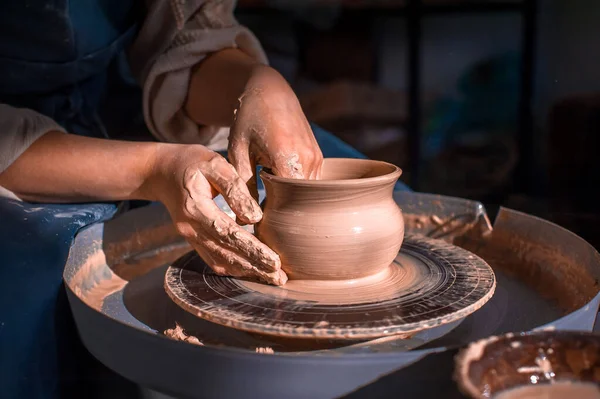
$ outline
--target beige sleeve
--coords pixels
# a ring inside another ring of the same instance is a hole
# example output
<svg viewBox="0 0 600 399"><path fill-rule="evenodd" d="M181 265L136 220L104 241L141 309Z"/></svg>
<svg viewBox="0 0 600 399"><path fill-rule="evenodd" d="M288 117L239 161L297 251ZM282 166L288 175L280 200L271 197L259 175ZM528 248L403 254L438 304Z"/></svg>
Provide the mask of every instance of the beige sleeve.
<svg viewBox="0 0 600 399"><path fill-rule="evenodd" d="M146 0L146 17L139 33L130 50L130 62L134 73L143 85L143 104L146 123L154 136L162 141L186 143L198 143L215 147L219 141L228 135L228 130L205 126L199 126L186 115L184 108L192 68L209 54L227 48L238 48L261 62L267 63L266 57L256 37L246 28L240 25L232 15L236 0Z"/></svg>
<svg viewBox="0 0 600 399"><path fill-rule="evenodd" d="M63 128L50 118L29 109L21 108L17 108L4 104L0 104L0 173L7 169L25 150L39 138L46 133L50 131L64 131Z"/></svg>
<svg viewBox="0 0 600 399"><path fill-rule="evenodd" d="M53 120L43 115L29 109L17 108L4 104L0 104L0 174L4 171L32 144L39 138L49 131L64 131L64 129ZM0 186L0 197L5 197L16 198L13 193Z"/></svg>

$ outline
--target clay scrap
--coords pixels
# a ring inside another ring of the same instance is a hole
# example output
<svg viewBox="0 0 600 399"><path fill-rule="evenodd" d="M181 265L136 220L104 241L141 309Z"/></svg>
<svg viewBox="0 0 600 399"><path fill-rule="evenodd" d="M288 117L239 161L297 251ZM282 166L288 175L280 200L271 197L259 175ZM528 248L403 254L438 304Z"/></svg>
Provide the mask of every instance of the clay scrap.
<svg viewBox="0 0 600 399"><path fill-rule="evenodd" d="M176 324L176 327L172 329L168 329L164 331L164 335L172 339L189 343L202 346L204 345L198 338L186 334L183 329L179 324Z"/></svg>

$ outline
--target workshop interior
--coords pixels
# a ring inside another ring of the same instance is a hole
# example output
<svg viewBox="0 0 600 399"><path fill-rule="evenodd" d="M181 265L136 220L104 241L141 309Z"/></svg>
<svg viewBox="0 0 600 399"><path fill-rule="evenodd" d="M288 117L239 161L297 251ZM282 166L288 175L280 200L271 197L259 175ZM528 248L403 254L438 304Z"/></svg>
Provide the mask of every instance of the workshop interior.
<svg viewBox="0 0 600 399"><path fill-rule="evenodd" d="M0 380L8 399L34 398L161 399L200 398L600 398L600 187L600 1L576 0L236 0L234 18L256 36L272 67L291 87L324 155L323 180L312 185L276 176L276 170L262 168L257 191L264 218L253 231L261 241L281 255L287 282L279 286L218 274L173 226L171 211L155 200L49 203L0 197L0 269L21 270L24 276L0 272ZM346 277L311 277L313 260L316 268L339 267ZM50 291L40 288L45 282L29 283L28 274L44 275L61 287ZM230 202L218 195L214 204L235 219ZM320 236L295 241L305 228ZM0 91L0 104L18 98ZM338 241L333 225L348 231ZM138 143L143 132L125 139Z"/></svg>
<svg viewBox="0 0 600 399"><path fill-rule="evenodd" d="M238 4L238 18L254 30L267 50L271 62L292 84L309 118L368 156L397 164L405 171L401 179L416 190L483 201L487 205L506 206L554 221L594 242L596 167L593 152L596 147L593 131L597 55L593 48L596 5L588 2L530 1L346 1L323 2L249 1Z"/></svg>

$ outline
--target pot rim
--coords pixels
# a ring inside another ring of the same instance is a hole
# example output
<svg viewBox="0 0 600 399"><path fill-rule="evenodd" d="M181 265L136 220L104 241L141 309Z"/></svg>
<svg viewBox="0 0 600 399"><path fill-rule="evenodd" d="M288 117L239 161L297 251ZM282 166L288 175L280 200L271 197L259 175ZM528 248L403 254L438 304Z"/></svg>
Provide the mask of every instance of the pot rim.
<svg viewBox="0 0 600 399"><path fill-rule="evenodd" d="M323 163L336 162L368 163L372 165L384 165L394 169L390 172L382 175L364 178L345 179L333 180L318 180L296 179L277 176L271 173L269 169L263 168L260 172L260 176L263 180L267 180L279 183L301 186L313 187L340 186L355 186L370 185L376 183L383 183L398 180L402 173L402 169L395 165L384 161L356 158L335 158L324 158Z"/></svg>

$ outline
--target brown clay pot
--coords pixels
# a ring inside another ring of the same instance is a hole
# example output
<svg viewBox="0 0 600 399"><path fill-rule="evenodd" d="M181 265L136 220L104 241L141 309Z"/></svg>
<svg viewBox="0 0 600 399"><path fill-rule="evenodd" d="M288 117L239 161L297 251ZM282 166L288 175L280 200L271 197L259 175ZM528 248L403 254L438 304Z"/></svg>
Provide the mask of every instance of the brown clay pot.
<svg viewBox="0 0 600 399"><path fill-rule="evenodd" d="M266 189L266 199L263 205L264 215L256 230L258 237L281 256L283 269L290 279L317 280L348 280L374 275L389 266L397 255L404 237L404 220L400 209L393 199L393 188L402 172L396 165L374 160L329 158L324 160L321 180L298 180L278 177L264 170L260 173Z"/></svg>

